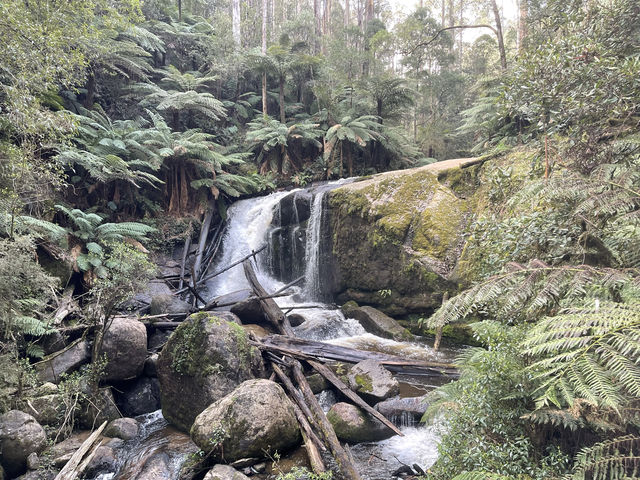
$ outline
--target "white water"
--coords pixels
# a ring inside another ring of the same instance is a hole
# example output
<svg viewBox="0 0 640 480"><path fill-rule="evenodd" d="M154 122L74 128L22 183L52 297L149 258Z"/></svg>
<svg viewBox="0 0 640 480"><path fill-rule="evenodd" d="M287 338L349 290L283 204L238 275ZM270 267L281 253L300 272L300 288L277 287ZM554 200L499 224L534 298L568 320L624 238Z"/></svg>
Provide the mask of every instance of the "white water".
<svg viewBox="0 0 640 480"><path fill-rule="evenodd" d="M281 198L292 192L277 192L269 195L255 199L240 200L232 205L227 212L229 222L222 242L222 256L216 263L216 268L222 268L239 260L265 245L267 241L267 233L273 219L274 210ZM212 297L218 296L249 288L250 286L245 277L241 263L206 283ZM256 272L261 283L269 291L275 291L283 285L265 273L262 264L264 256L264 251L257 255L258 259Z"/></svg>
<svg viewBox="0 0 640 480"><path fill-rule="evenodd" d="M306 265L305 272L305 293L309 298L318 299L321 293L320 278L320 244L322 220L322 213L323 201L326 191L321 191L314 196L311 208L311 214L307 229L307 241L305 251L305 261Z"/></svg>

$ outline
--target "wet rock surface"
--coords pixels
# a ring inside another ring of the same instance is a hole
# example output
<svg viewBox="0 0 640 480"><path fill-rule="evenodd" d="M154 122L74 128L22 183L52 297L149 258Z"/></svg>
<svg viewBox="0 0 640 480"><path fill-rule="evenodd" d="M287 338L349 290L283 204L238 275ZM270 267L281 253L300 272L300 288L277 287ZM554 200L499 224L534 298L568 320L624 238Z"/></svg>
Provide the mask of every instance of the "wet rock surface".
<svg viewBox="0 0 640 480"><path fill-rule="evenodd" d="M129 440L136 437L138 435L140 427L139 422L132 418L121 418L110 421L103 432L105 436L117 438L124 440Z"/></svg>
<svg viewBox="0 0 640 480"><path fill-rule="evenodd" d="M263 457L276 451L282 452L299 444L301 437L293 406L279 385L268 380L260 379L245 381L231 393L208 407L196 418L191 430L191 438L203 450L211 453L213 459L223 459L228 462L247 457Z"/></svg>
<svg viewBox="0 0 640 480"><path fill-rule="evenodd" d="M413 335L393 319L379 310L369 306L358 307L351 303L343 306L342 310L344 315L349 318L353 318L357 320L367 332L386 338L394 339L399 341L412 339Z"/></svg>
<svg viewBox="0 0 640 480"><path fill-rule="evenodd" d="M350 369L348 376L349 386L368 402L374 403L389 398L398 394L399 390L399 384L396 378L380 364L374 360L366 360L357 364Z"/></svg>
<svg viewBox="0 0 640 480"><path fill-rule="evenodd" d="M130 382L125 385L119 385L116 394L116 402L122 413L127 416L133 417L158 410L160 407L160 386L157 378L149 377L140 377L134 381Z"/></svg>
<svg viewBox="0 0 640 480"><path fill-rule="evenodd" d="M333 405L326 416L334 428L338 438L349 443L356 443L376 441L382 440L393 436L394 432L376 419L370 416L356 406L347 403L341 402Z"/></svg>

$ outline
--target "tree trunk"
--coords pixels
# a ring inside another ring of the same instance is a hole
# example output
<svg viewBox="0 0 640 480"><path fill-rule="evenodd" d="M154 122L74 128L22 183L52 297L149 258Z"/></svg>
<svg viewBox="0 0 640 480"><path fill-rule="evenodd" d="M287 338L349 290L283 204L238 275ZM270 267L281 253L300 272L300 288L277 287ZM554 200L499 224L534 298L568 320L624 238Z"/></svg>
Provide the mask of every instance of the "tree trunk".
<svg viewBox="0 0 640 480"><path fill-rule="evenodd" d="M344 15L344 25L347 26L350 24L350 2L349 0L345 0Z"/></svg>
<svg viewBox="0 0 640 480"><path fill-rule="evenodd" d="M523 53L526 38L527 34L527 28L528 6L528 0L520 0L519 5L518 35L518 49L519 53Z"/></svg>
<svg viewBox="0 0 640 480"><path fill-rule="evenodd" d="M182 22L182 0L178 0L177 2L178 6L178 15L179 13L178 21L181 22Z"/></svg>
<svg viewBox="0 0 640 480"><path fill-rule="evenodd" d="M279 78L279 100L280 118L280 122L284 124L286 123L285 110L285 99L284 94L285 78L282 74Z"/></svg>
<svg viewBox="0 0 640 480"><path fill-rule="evenodd" d="M441 7L441 27L443 28L445 27L446 19L446 0L442 0Z"/></svg>
<svg viewBox="0 0 640 480"><path fill-rule="evenodd" d="M240 0L232 0L232 26L233 38L236 46L241 47L241 32L240 9Z"/></svg>
<svg viewBox="0 0 640 480"><path fill-rule="evenodd" d="M497 37L500 56L501 66L502 70L506 70L507 68L506 52L505 50L502 26L500 15L496 0L491 0L491 3L496 25L496 35Z"/></svg>
<svg viewBox="0 0 640 480"><path fill-rule="evenodd" d="M84 106L85 108L90 109L94 103L96 87L96 83L95 76L92 69L89 68L86 88L87 92L85 97Z"/></svg>

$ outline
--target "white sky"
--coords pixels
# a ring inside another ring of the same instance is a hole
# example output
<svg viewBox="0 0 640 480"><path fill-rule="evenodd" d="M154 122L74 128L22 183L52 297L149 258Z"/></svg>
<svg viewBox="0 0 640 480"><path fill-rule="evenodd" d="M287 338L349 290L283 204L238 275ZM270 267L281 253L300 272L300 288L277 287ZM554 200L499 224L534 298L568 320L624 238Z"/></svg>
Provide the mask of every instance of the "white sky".
<svg viewBox="0 0 640 480"><path fill-rule="evenodd" d="M507 23L512 23L517 21L518 9L517 0L497 0L498 6L501 8L503 17ZM419 4L419 0L388 0L394 11L406 15L412 12ZM476 38L484 33L481 29L471 29L465 31L463 38L467 41L472 41Z"/></svg>

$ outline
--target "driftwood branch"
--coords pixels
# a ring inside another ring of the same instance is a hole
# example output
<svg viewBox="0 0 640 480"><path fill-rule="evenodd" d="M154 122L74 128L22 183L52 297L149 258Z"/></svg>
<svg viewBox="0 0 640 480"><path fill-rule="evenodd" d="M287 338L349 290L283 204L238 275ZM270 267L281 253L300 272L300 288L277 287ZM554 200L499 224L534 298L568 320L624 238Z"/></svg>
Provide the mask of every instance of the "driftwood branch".
<svg viewBox="0 0 640 480"><path fill-rule="evenodd" d="M269 296L268 292L262 287L257 278L256 274L250 261L246 260L243 265L245 275L257 297L261 298L260 303L263 312L272 325L281 333L285 335L293 336L293 331L291 326L288 322L286 317L283 313L280 308L272 298L264 298Z"/></svg>
<svg viewBox="0 0 640 480"><path fill-rule="evenodd" d="M108 421L104 421L101 426L97 429L83 442L78 450L73 454L71 458L55 478L54 480L75 480L82 472L86 467L100 444L94 446L98 440L100 435L106 426ZM84 457L89 451L88 461L83 462Z"/></svg>
<svg viewBox="0 0 640 480"><path fill-rule="evenodd" d="M361 476L356 469L349 455L342 446L339 441L331 424L328 420L318 401L312 391L303 373L302 368L299 362L293 361L293 374L305 400L315 419L325 440L329 447L344 478L348 480L361 480Z"/></svg>

